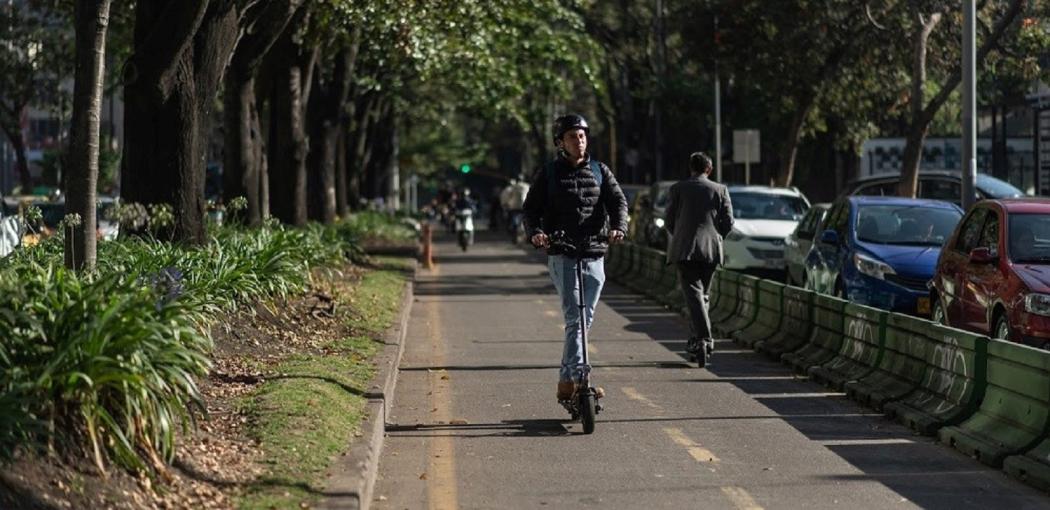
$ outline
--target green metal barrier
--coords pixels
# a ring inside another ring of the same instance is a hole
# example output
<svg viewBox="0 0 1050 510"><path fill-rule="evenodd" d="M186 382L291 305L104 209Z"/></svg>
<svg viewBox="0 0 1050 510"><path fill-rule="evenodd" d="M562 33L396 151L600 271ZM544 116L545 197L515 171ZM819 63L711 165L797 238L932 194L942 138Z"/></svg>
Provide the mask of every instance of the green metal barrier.
<svg viewBox="0 0 1050 510"><path fill-rule="evenodd" d="M984 397L979 408L973 416L957 425L941 428L938 435L941 441L991 466L1000 467L1006 457L1023 453L1036 447L1045 439L1050 415L1050 352L998 340L990 340L986 360L987 385ZM1012 464L1012 470L1021 468L1026 464L1016 459Z"/></svg>
<svg viewBox="0 0 1050 510"><path fill-rule="evenodd" d="M782 323L776 333L767 339L756 343L754 347L778 360L784 353L797 350L807 342L813 330L812 320L814 292L790 286L786 286L783 291L782 307L783 311Z"/></svg>
<svg viewBox="0 0 1050 510"><path fill-rule="evenodd" d="M984 394L986 382L985 366L989 341L986 337L932 323L926 323L926 340L930 343L925 351L924 371L918 388L900 400L883 405L886 414L922 434L934 434L940 427L955 425L972 415L977 409ZM891 316L891 331L893 325Z"/></svg>
<svg viewBox="0 0 1050 510"><path fill-rule="evenodd" d="M754 323L758 310L757 302L759 278L741 274L738 288L739 304L733 315L717 324L712 323L712 328L718 333L725 336L730 336L735 332L743 329Z"/></svg>
<svg viewBox="0 0 1050 510"><path fill-rule="evenodd" d="M684 302L678 281L677 265L667 265L664 259L661 259L660 276L656 286L653 291L658 300L667 304L674 304L678 302Z"/></svg>
<svg viewBox="0 0 1050 510"><path fill-rule="evenodd" d="M844 311L847 302L831 296L817 294L813 298L813 331L807 343L797 351L785 353L781 359L792 366L800 373L807 374L810 367L819 365L835 357L839 351L843 340L843 331L845 318Z"/></svg>
<svg viewBox="0 0 1050 510"><path fill-rule="evenodd" d="M739 303L739 285L741 274L734 271L721 271L721 275L718 291L717 305L711 308L709 312L709 317L713 325L721 323L727 320L734 315Z"/></svg>
<svg viewBox="0 0 1050 510"><path fill-rule="evenodd" d="M842 343L837 356L820 365L811 367L808 372L811 377L834 389L842 390L848 382L857 380L871 373L881 360L885 335L885 328L888 312L866 306L849 303L844 310L845 317Z"/></svg>
<svg viewBox="0 0 1050 510"><path fill-rule="evenodd" d="M638 252L639 262L637 271L628 276L627 281L629 286L643 293L650 289L655 281L659 278L660 264L660 253L649 248L639 247Z"/></svg>
<svg viewBox="0 0 1050 510"><path fill-rule="evenodd" d="M885 403L899 399L918 388L926 370L926 352L933 347L933 343L926 337L931 323L925 320L901 314L889 313L886 320L884 348L881 360L871 373L855 381L848 382L845 386L847 394L852 398L877 410L882 410Z"/></svg>
<svg viewBox="0 0 1050 510"><path fill-rule="evenodd" d="M747 347L753 347L757 342L765 340L773 335L779 330L782 319L782 300L784 285L770 280L760 280L758 284L758 309L756 319L752 324L734 333L731 337Z"/></svg>
<svg viewBox="0 0 1050 510"><path fill-rule="evenodd" d="M622 272L626 257L627 245L623 244L610 244L605 259L605 271L607 278L617 278Z"/></svg>
<svg viewBox="0 0 1050 510"><path fill-rule="evenodd" d="M720 291L720 287L723 280L725 271L718 268L713 275L710 288L708 290L708 295L709 299L708 304L709 316L715 310L718 305L718 302L722 295Z"/></svg>
<svg viewBox="0 0 1050 510"><path fill-rule="evenodd" d="M626 261L617 276L618 280L625 283L639 272L639 247L632 243L624 246L627 248Z"/></svg>

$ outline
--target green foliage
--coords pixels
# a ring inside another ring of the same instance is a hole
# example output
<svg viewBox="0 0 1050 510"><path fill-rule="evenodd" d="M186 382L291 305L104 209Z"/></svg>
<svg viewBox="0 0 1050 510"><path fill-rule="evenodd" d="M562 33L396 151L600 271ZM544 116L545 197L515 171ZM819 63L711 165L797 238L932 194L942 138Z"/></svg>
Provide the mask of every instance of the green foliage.
<svg viewBox="0 0 1050 510"><path fill-rule="evenodd" d="M4 332L0 346L0 408L7 410L0 432L0 451L7 455L22 442L49 438L68 445L87 442L101 467L106 452L121 466L141 470L173 455L175 427L187 421L188 406L200 400L193 377L204 375L209 365L206 355L211 341L192 321L199 316L192 300L169 295L168 290L143 273L112 273L84 279L54 263L47 265L30 262L0 273L0 331Z"/></svg>
<svg viewBox="0 0 1050 510"><path fill-rule="evenodd" d="M359 220L326 227L315 225L299 230L271 224L256 230L218 228L211 243L195 250L152 239L133 238L99 244L99 272L80 276L62 268L62 241L56 236L30 249L18 250L0 264L0 456L10 456L17 447L50 444L81 445L92 451L101 468L110 459L125 468L147 471L173 458L175 430L192 422L192 408L200 409L195 377L203 376L210 365L207 324L237 304L302 291L310 282L310 267L336 262L346 255L361 256L354 243L374 227L388 235L401 235L393 219L364 214Z"/></svg>

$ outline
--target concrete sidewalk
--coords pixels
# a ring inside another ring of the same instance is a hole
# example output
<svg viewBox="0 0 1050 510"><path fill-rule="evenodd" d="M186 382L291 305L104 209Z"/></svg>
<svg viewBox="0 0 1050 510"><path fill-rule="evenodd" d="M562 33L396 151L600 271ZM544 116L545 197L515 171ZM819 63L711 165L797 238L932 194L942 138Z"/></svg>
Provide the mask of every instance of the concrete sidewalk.
<svg viewBox="0 0 1050 510"><path fill-rule="evenodd" d="M585 437L554 399L562 334L561 312L540 253L528 252L482 234L477 245L464 254L448 240L436 245L437 269L419 271L395 399L386 424L387 433L373 505L378 508L519 508L597 506L612 508L1049 508L1050 498L929 439L917 435L821 386L793 376L789 369L727 342L719 342L710 371L697 369L681 356L687 329L684 319L616 285L608 284L597 312L591 351L595 382L607 391L595 434Z"/></svg>

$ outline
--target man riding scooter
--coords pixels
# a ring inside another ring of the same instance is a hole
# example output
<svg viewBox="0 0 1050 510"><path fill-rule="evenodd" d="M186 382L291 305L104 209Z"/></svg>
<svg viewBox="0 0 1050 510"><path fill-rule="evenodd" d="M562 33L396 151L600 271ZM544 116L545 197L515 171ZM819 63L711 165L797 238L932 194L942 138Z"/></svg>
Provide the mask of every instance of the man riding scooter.
<svg viewBox="0 0 1050 510"><path fill-rule="evenodd" d="M585 119L578 115L566 115L555 119L552 135L559 152L556 159L548 163L537 172L524 203L526 225L533 246L548 248L548 265L550 276L560 296L565 325L565 339L557 392L558 401L570 400L577 390L574 371L583 361L582 344L582 328L591 326L594 312L605 279L603 258L608 245L598 240L607 227L609 242L622 242L627 226L627 201L609 166L591 159L586 150L589 128ZM573 243L582 257L584 288L580 289L576 276L577 257L567 256L551 245L549 235L560 231L565 232L565 237ZM577 308L580 290L584 291L586 325Z"/></svg>

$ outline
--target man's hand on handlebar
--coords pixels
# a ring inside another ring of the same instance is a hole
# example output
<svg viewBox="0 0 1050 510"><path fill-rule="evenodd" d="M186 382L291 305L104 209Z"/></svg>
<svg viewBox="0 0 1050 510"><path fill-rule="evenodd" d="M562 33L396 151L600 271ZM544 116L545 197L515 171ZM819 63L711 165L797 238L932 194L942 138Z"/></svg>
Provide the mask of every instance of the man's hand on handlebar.
<svg viewBox="0 0 1050 510"><path fill-rule="evenodd" d="M548 248L550 244L550 239L546 234L541 232L533 235L531 239L531 243L537 248Z"/></svg>
<svg viewBox="0 0 1050 510"><path fill-rule="evenodd" d="M614 230L609 230L609 240L611 244L616 244L624 242L625 236L624 232L620 230Z"/></svg>

